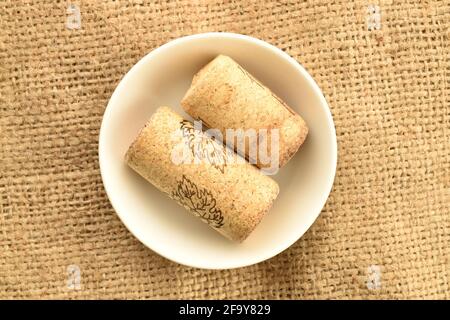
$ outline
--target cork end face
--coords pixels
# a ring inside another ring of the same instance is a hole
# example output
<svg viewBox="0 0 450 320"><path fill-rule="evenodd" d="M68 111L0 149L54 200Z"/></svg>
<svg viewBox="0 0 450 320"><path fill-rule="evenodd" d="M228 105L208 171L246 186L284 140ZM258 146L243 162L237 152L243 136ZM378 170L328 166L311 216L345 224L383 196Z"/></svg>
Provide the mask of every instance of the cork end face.
<svg viewBox="0 0 450 320"><path fill-rule="evenodd" d="M212 73L213 74L219 70L225 70L238 64L231 58L227 56L223 55L219 55L212 60L203 67L194 75L192 80L191 85L188 90L185 94L180 103L183 109L189 114L196 118L196 98L200 95L204 94L203 91L207 88L214 88L214 83L208 84L208 79L207 75Z"/></svg>
<svg viewBox="0 0 450 320"><path fill-rule="evenodd" d="M165 106L161 106L154 112L150 118L140 130L131 144L128 149L124 156L124 160L126 164L132 168L134 167L134 161L136 158L136 153L139 153L142 148L141 144L144 143L142 140L145 130L147 130L155 120L157 118L162 114L167 113L174 113L169 107Z"/></svg>
<svg viewBox="0 0 450 320"><path fill-rule="evenodd" d="M280 150L280 168L287 164L287 163L297 152L305 141L307 137L309 130L305 122L298 114L294 116L289 118L283 123L281 130L281 134L283 141L284 150Z"/></svg>
<svg viewBox="0 0 450 320"><path fill-rule="evenodd" d="M253 215L251 219L247 220L247 223L242 227L244 227L242 232L234 238L232 240L242 243L251 235L261 222L262 220L271 209L280 191L279 186L275 181L267 177L267 181L269 182L270 186L267 190L263 196L266 200L262 209L258 211L258 213Z"/></svg>

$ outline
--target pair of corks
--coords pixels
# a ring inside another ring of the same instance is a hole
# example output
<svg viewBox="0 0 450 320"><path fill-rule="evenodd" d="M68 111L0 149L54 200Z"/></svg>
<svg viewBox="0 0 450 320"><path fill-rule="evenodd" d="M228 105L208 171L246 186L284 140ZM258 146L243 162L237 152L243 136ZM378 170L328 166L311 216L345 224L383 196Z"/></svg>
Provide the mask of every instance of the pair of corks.
<svg viewBox="0 0 450 320"><path fill-rule="evenodd" d="M260 171L269 167L273 168L274 159L277 169L287 163L305 140L308 130L304 120L266 87L259 82L230 57L219 55L199 71L194 77L191 85L181 102L185 111L195 119L199 119L210 128L217 130L221 135L222 141L215 135L206 133L167 107L161 107L155 112L127 151L125 158L127 164L152 184L227 238L240 242L248 237L271 207L279 192L279 186L275 181ZM225 145L227 132L256 132L256 139L245 139L244 143L236 143L237 135L232 140L231 149ZM254 150L260 150L261 146L265 151L266 156L263 160Z"/></svg>

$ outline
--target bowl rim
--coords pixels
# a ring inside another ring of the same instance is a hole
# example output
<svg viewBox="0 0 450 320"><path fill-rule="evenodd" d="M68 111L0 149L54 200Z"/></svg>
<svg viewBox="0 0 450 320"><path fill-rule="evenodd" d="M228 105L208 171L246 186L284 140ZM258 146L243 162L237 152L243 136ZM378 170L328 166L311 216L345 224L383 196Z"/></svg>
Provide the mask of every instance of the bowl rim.
<svg viewBox="0 0 450 320"><path fill-rule="evenodd" d="M312 77L300 63L288 54L279 48L269 43L254 37L246 35L228 32L208 32L184 36L171 40L149 52L130 68L126 74L121 78L119 83L114 90L108 102L103 115L99 133L99 138L98 151L100 172L103 185L110 203L119 218L131 234L139 240L144 245L161 256L173 262L187 266L202 269L220 270L240 268L256 264L276 256L291 246L305 234L315 222L322 211L332 190L336 174L338 150L336 132L330 108L320 88ZM326 114L327 126L331 129L332 139L331 138L332 148L330 156L333 164L332 172L328 178L326 191L321 195L319 208L318 212L310 212L310 222L303 231L298 233L297 235L286 240L279 246L272 250L245 260L243 263L214 263L209 262L206 264L186 261L177 259L176 255L170 255L149 243L134 232L130 227L124 215L118 211L111 196L108 184L104 182L106 174L105 169L105 160L103 151L106 126L109 121L112 110L110 106L114 104L118 97L120 90L140 67L144 65L161 52L177 45L199 39L207 39L210 38L237 39L253 43L269 50L278 55L289 63L291 67L301 74L311 86L320 103Z"/></svg>

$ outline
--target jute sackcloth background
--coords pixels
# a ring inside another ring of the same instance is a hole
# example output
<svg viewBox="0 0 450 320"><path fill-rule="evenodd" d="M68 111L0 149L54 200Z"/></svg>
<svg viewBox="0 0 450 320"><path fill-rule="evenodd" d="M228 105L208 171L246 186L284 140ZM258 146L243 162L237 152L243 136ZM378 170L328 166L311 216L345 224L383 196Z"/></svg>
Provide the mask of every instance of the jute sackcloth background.
<svg viewBox="0 0 450 320"><path fill-rule="evenodd" d="M2 0L0 7L0 298L410 298L450 298L450 19L450 1L374 1L372 8L369 1L187 1L72 1L81 11L81 29L67 29L67 19L71 19L67 1L31 1ZM321 215L304 237L283 253L265 262L246 268L221 271L200 270L177 265L157 255L137 241L118 219L107 198L100 178L97 149L100 123L108 100L122 76L146 53L176 37L208 31L227 31L251 35L274 44L294 57L308 69L323 91L332 111L338 136L339 158L334 188ZM73 268L80 270L80 284L71 285Z"/></svg>

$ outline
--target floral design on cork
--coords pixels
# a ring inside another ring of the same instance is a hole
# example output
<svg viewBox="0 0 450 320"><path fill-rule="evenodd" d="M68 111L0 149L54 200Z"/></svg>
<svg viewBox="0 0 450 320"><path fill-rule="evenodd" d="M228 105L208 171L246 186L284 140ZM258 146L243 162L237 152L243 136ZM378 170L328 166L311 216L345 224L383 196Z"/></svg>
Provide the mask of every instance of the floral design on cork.
<svg viewBox="0 0 450 320"><path fill-rule="evenodd" d="M186 141L194 159L202 160L206 160L210 164L217 169L222 173L224 173L226 162L227 155L225 149L215 141L211 139L204 133L200 130L194 128L190 122L186 120L182 120L180 124L180 128L183 136L186 140Z"/></svg>
<svg viewBox="0 0 450 320"><path fill-rule="evenodd" d="M177 188L172 193L172 198L177 201L204 221L213 227L218 228L222 227L224 218L220 209L216 208L216 200L209 190L204 188L200 188L193 182L183 175L181 180L177 181Z"/></svg>

